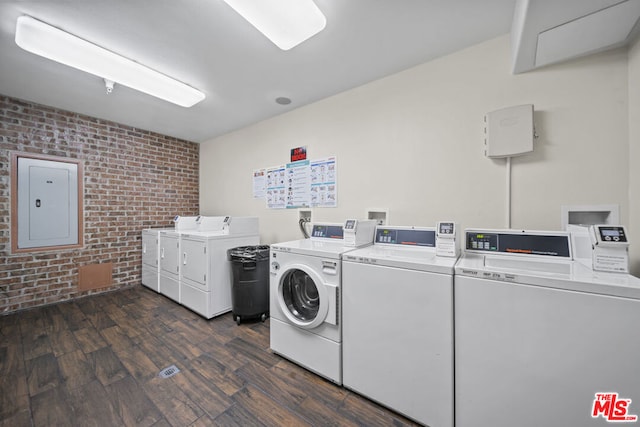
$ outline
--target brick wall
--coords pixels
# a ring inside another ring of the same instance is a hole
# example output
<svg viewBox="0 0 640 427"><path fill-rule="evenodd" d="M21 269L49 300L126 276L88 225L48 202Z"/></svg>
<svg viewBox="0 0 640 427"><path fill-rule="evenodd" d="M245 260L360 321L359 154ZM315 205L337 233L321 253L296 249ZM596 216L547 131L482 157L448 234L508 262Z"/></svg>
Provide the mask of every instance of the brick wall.
<svg viewBox="0 0 640 427"><path fill-rule="evenodd" d="M0 314L139 284L141 280L141 230L146 227L169 226L174 215L197 215L199 211L199 149L197 144L111 122L51 108L0 95ZM11 185L10 181L11 153L16 151L77 159L82 161L84 168L84 246L79 249L60 250L11 255L10 228ZM79 266L104 262L113 262L113 282L110 287L92 291L79 292L77 288Z"/></svg>

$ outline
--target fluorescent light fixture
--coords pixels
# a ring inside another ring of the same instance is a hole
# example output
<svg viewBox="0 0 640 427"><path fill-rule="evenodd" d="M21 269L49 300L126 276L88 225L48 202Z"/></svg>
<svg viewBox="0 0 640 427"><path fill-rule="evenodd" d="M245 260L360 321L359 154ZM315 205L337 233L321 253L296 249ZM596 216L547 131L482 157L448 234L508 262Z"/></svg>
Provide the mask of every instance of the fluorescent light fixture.
<svg viewBox="0 0 640 427"><path fill-rule="evenodd" d="M301 43L324 29L326 25L326 18L312 0L224 0L227 4L243 17L277 46L283 50L288 50Z"/></svg>
<svg viewBox="0 0 640 427"><path fill-rule="evenodd" d="M191 107L205 98L205 94L194 88L138 63L28 16L20 16L17 21L15 40L17 45L23 49L35 54L105 79L184 107Z"/></svg>

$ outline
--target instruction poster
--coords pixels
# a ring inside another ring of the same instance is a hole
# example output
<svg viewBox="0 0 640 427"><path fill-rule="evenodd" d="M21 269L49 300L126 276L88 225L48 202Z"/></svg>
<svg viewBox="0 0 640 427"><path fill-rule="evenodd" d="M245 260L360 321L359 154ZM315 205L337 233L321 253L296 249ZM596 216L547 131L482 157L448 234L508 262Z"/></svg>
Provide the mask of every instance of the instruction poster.
<svg viewBox="0 0 640 427"><path fill-rule="evenodd" d="M270 168L266 168L266 199L267 207L271 209L284 209L286 206L285 199L286 195L285 180L285 173L286 167L284 165Z"/></svg>
<svg viewBox="0 0 640 427"><path fill-rule="evenodd" d="M289 209L315 207L337 207L337 169L336 156L321 159L296 161L279 166L255 170L253 174L253 190L254 198L265 197L267 208L272 209Z"/></svg>
<svg viewBox="0 0 640 427"><path fill-rule="evenodd" d="M264 198L266 195L266 169L257 169L259 170L254 170L253 175L253 198Z"/></svg>
<svg viewBox="0 0 640 427"><path fill-rule="evenodd" d="M310 174L309 161L307 160L288 163L286 166L286 183L287 187L286 208L291 208L310 207Z"/></svg>
<svg viewBox="0 0 640 427"><path fill-rule="evenodd" d="M311 192L311 207L337 207L336 170L336 157L330 157L324 159L314 160L310 162Z"/></svg>

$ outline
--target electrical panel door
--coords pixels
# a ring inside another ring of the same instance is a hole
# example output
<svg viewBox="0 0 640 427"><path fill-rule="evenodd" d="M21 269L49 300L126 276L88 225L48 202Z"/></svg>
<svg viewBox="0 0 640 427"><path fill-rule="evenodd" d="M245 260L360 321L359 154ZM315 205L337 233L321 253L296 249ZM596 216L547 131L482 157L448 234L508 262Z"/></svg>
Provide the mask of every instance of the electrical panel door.
<svg viewBox="0 0 640 427"><path fill-rule="evenodd" d="M18 243L19 249L51 246L70 245L78 243L78 189L77 164L21 157L18 161Z"/></svg>

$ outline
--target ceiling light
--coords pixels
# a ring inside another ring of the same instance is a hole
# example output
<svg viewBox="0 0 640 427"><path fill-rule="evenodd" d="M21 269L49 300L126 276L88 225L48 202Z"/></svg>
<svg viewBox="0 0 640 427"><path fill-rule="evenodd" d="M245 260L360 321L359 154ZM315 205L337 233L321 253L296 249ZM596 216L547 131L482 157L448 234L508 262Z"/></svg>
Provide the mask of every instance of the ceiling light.
<svg viewBox="0 0 640 427"><path fill-rule="evenodd" d="M22 16L18 18L15 38L16 44L23 49L35 54L103 78L159 98L184 107L191 107L205 98L205 94L194 88L131 60L28 16Z"/></svg>
<svg viewBox="0 0 640 427"><path fill-rule="evenodd" d="M301 43L324 29L326 25L326 18L312 0L224 0L227 4L248 21L282 50L288 50Z"/></svg>

